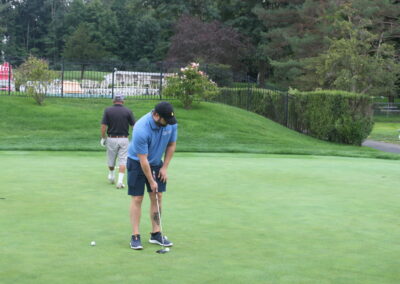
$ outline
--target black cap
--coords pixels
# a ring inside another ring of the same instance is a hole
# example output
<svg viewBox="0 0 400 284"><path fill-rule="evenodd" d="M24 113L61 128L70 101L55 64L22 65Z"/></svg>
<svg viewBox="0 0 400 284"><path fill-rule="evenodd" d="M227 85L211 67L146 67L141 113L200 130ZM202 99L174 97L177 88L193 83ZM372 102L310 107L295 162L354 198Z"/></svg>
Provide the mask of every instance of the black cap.
<svg viewBox="0 0 400 284"><path fill-rule="evenodd" d="M160 116L160 117L164 118L167 123L168 124L173 125L177 123L177 122L173 108L171 104L167 102L161 102L155 106L155 112L159 114Z"/></svg>

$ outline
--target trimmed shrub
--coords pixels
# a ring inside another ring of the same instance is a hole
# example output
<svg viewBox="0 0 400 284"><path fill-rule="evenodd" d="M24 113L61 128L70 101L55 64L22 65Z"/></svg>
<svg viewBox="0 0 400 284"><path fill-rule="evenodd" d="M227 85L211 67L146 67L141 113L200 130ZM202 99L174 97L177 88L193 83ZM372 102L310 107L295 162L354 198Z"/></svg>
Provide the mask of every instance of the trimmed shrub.
<svg viewBox="0 0 400 284"><path fill-rule="evenodd" d="M288 107L288 127L300 132L304 133L322 140L333 142L357 145L361 145L362 141L367 138L372 130L373 124L372 100L369 96L341 91L325 91L301 92L294 90L289 90L290 101Z"/></svg>
<svg viewBox="0 0 400 284"><path fill-rule="evenodd" d="M289 93L271 90L254 88L220 88L220 94L213 100L223 103L239 107L257 113L297 131L319 139L332 142L357 145L361 145L362 141L367 138L373 127L372 110L372 102L369 96L341 91L325 91L303 92L295 90L290 90Z"/></svg>

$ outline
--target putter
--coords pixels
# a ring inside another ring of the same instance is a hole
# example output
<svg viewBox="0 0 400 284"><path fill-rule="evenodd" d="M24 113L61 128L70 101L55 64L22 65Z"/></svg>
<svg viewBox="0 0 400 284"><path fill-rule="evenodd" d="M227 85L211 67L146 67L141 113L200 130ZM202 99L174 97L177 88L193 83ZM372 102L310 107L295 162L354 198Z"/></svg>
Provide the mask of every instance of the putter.
<svg viewBox="0 0 400 284"><path fill-rule="evenodd" d="M169 248L165 248L164 243L164 239L163 234L161 217L160 210L159 202L158 197L157 191L156 193L156 198L158 214L160 222L160 232L162 240L162 249L156 251L156 253L163 254L167 253L169 250ZM155 170L154 172L153 170L153 178L156 180Z"/></svg>

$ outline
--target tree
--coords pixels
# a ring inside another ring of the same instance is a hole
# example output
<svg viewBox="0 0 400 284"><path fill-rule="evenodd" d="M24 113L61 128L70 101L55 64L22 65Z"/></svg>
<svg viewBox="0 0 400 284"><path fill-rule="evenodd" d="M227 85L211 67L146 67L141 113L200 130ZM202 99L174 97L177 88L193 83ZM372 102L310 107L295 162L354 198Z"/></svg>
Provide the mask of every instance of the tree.
<svg viewBox="0 0 400 284"><path fill-rule="evenodd" d="M208 23L204 22L197 18L189 15L183 15L179 20L175 29L176 31L171 40L171 45L168 54L168 60L185 63L196 60L201 60L208 63L219 63L232 66L237 70L243 66L241 61L245 56L249 46L246 42L246 39L232 28L225 26L218 21L213 21Z"/></svg>
<svg viewBox="0 0 400 284"><path fill-rule="evenodd" d="M308 68L314 63L314 59L329 48L332 42L328 39L338 38L333 25L335 14L342 5L351 4L358 19L371 19L368 29L373 35L378 35L373 44L376 48L381 43L392 43L399 38L399 28L400 4L387 0L382 1L366 0L329 0L325 1L313 0L270 0L266 6L259 4L253 9L268 31L261 36L265 42L263 52L270 60L273 68L273 79L282 86L290 86L306 90L315 89L315 69ZM400 56L400 51L396 51L396 56Z"/></svg>
<svg viewBox="0 0 400 284"><path fill-rule="evenodd" d="M81 79L83 79L84 72L86 67L90 61L97 61L103 59L107 54L104 48L98 43L92 40L89 36L89 29L87 23L81 23L77 29L67 40L63 54L64 58L65 58L80 64L81 66Z"/></svg>
<svg viewBox="0 0 400 284"><path fill-rule="evenodd" d="M329 26L324 25L324 16L328 10L332 8L333 1L303 0L270 0L266 5L257 4L253 11L263 23L266 28L266 32L260 35L263 43L259 47L259 53L268 58L273 70L273 80L283 87L293 86L300 87L297 79L303 74L306 64L303 60L317 55L326 48L324 37L329 31Z"/></svg>
<svg viewBox="0 0 400 284"><path fill-rule="evenodd" d="M1 44L1 50L8 59L6 60L10 61L10 57L14 57L18 55L24 51L18 44L15 36L14 36L18 27L15 22L17 15L17 11L16 7L18 7L19 3L15 1L1 1L0 16Z"/></svg>
<svg viewBox="0 0 400 284"><path fill-rule="evenodd" d="M64 23L64 18L69 5L69 0L47 0L46 5L48 5L47 9L50 14L50 21L48 24L48 33L44 40L47 42L46 57L48 58L52 58L54 62L61 57L62 51L65 44L64 38L67 30L66 26Z"/></svg>
<svg viewBox="0 0 400 284"><path fill-rule="evenodd" d="M336 37L330 39L329 49L317 57L314 61L316 68L316 74L321 87L332 88L349 91L357 93L367 93L373 95L385 95L389 97L393 97L395 89L395 84L397 77L400 73L400 64L395 61L395 50L392 44L383 42L382 38L382 34L373 34L371 27L373 22L357 15L357 10L354 9L351 4L343 4L340 9L335 15L334 27L336 32Z"/></svg>
<svg viewBox="0 0 400 284"><path fill-rule="evenodd" d="M43 57L59 57L62 43L62 33L58 34L62 25L62 16L69 0L32 0L28 1L16 0L2 0L5 4L5 10L1 11L0 22L4 20L6 31L5 35L7 40L4 48L5 52L8 57L25 57L29 54L34 54Z"/></svg>
<svg viewBox="0 0 400 284"><path fill-rule="evenodd" d="M127 3L124 7L124 12L119 11L119 25L120 29L119 38L119 48L118 55L126 61L137 62L141 60L152 61L152 62L159 61L164 59L165 53L159 50L163 41L162 37L163 29L160 24L163 20L158 20L155 16L155 11L151 8L138 7L139 4L135 3Z"/></svg>
<svg viewBox="0 0 400 284"><path fill-rule="evenodd" d="M3 44L4 39L6 36L6 25L5 20L6 18L4 17L5 13L7 7L5 3L0 2L0 57L3 57L4 49L4 42Z"/></svg>
<svg viewBox="0 0 400 284"><path fill-rule="evenodd" d="M56 72L49 70L48 63L44 60L31 56L16 70L16 80L17 86L25 85L27 94L34 98L38 105L43 105L47 92L48 86L51 82L57 76Z"/></svg>
<svg viewBox="0 0 400 284"><path fill-rule="evenodd" d="M204 21L210 21L218 19L219 13L215 0L171 0L167 1L159 0L147 0L145 1L135 0L139 3L135 6L137 10L142 10L142 9L150 11L153 18L157 20L158 24L161 28L158 37L158 39L155 50L158 58L165 59L171 43L171 38L175 32L174 28L177 22L182 15L187 14L194 16Z"/></svg>
<svg viewBox="0 0 400 284"><path fill-rule="evenodd" d="M258 82L260 86L264 86L267 76L271 76L269 75L271 68L269 58L264 52L266 41L262 35L267 32L267 28L259 18L255 12L257 8L267 8L270 1L250 0L245 1L239 0L219 0L216 1L219 12L219 18L224 24L233 28L242 34L247 36L252 47L250 51L244 59L247 66L248 73L258 78Z"/></svg>
<svg viewBox="0 0 400 284"><path fill-rule="evenodd" d="M102 2L101 0L93 0L87 3L85 17L84 21L87 25L89 32L88 34L93 42L95 42L101 46L106 51L109 57L117 53L118 45L118 26L115 12L111 10L110 6L106 4L106 1Z"/></svg>

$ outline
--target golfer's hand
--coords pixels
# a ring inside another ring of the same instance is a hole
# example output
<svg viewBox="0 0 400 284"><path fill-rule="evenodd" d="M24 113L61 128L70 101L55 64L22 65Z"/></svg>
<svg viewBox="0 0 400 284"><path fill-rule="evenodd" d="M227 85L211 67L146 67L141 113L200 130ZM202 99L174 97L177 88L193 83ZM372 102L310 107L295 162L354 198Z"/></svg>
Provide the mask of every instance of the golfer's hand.
<svg viewBox="0 0 400 284"><path fill-rule="evenodd" d="M100 143L101 146L105 147L106 145L106 139L105 138L101 138Z"/></svg>
<svg viewBox="0 0 400 284"><path fill-rule="evenodd" d="M158 185L156 181L154 179L150 184L150 185L152 192L158 192Z"/></svg>
<svg viewBox="0 0 400 284"><path fill-rule="evenodd" d="M167 169L162 167L159 171L158 176L158 177L163 183L167 183L166 182L168 178L167 173Z"/></svg>

